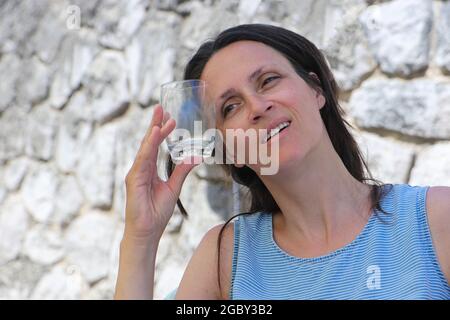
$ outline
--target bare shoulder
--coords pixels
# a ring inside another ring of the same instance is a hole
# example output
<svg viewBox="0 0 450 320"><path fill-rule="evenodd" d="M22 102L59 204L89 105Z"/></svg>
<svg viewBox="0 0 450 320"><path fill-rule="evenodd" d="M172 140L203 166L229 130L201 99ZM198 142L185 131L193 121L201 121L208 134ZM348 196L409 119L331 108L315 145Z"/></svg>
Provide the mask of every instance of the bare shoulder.
<svg viewBox="0 0 450 320"><path fill-rule="evenodd" d="M220 234L224 224L220 224L213 227L205 234L200 243L194 252L187 266L177 291L176 299L203 299L207 300L228 299L228 293L231 282L231 271L233 250L234 230L233 223L229 223L223 230L221 235ZM218 240L220 235L221 237L220 256L220 272L221 290L219 290L218 275Z"/></svg>
<svg viewBox="0 0 450 320"><path fill-rule="evenodd" d="M448 282L450 283L450 204L450 187L440 186L435 187L430 187L427 193L427 198L426 205L429 223L434 245L438 258L439 262Z"/></svg>

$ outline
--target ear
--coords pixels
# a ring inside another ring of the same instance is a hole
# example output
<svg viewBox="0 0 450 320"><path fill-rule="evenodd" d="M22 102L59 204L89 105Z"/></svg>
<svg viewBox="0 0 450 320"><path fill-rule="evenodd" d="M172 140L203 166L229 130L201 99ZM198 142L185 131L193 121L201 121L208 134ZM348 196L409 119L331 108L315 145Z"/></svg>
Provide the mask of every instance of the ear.
<svg viewBox="0 0 450 320"><path fill-rule="evenodd" d="M317 105L319 109L319 110L323 108L326 102L326 100L324 96L323 97L322 93L316 93Z"/></svg>
<svg viewBox="0 0 450 320"><path fill-rule="evenodd" d="M315 96L317 103L318 108L320 109L325 105L326 101L326 100L322 92L322 91L315 90L316 94ZM318 76L313 72L309 72L309 76L313 78L320 84L320 88L322 89L321 82Z"/></svg>
<svg viewBox="0 0 450 320"><path fill-rule="evenodd" d="M313 72L309 72L308 75L312 78L314 78L321 86L321 82L318 76Z"/></svg>

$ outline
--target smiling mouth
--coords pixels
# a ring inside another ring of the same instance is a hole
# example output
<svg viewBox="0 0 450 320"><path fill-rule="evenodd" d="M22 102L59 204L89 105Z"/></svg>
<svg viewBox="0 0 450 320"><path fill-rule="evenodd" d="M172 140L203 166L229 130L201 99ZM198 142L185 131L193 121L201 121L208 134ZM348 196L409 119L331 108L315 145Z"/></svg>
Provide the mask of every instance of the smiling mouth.
<svg viewBox="0 0 450 320"><path fill-rule="evenodd" d="M267 135L267 137L265 143L267 143L270 139L278 134L285 129L290 126L291 122L290 121L286 121L282 123L275 128L269 131L271 132Z"/></svg>

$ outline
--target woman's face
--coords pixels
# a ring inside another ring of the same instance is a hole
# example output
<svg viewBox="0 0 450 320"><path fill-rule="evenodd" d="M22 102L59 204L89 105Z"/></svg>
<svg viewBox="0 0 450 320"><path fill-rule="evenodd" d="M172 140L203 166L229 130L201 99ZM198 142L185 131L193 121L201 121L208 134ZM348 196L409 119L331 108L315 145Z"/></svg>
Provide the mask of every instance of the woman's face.
<svg viewBox="0 0 450 320"><path fill-rule="evenodd" d="M252 149L267 143L265 147L270 150L271 144L278 143L279 150L278 157L280 171L296 164L317 145L324 129L323 123L319 111L325 103L325 98L307 85L305 81L297 74L288 60L276 50L264 44L253 41L238 41L227 46L213 55L206 65L201 76L208 84L208 97L214 101L216 116L216 126L226 138L226 130L244 129L240 131L266 129L262 132L269 132L277 125L288 122L288 126L267 141L267 134L258 137L257 144L245 145L246 164L258 173L262 163L249 163L248 156ZM230 141L226 140L227 149Z"/></svg>

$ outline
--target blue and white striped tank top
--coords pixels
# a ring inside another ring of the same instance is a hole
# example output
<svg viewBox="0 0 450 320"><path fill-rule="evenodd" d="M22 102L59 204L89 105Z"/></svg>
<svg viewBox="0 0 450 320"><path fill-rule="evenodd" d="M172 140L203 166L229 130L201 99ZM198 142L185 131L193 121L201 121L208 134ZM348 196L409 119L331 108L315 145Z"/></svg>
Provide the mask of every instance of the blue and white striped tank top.
<svg viewBox="0 0 450 320"><path fill-rule="evenodd" d="M433 246L426 213L426 194L428 187L411 186L406 184L394 184L392 188L381 201L381 208L390 214L379 212L372 214L362 232L349 244L327 255L311 258L302 258L291 256L280 248L273 239L272 222L272 214L263 212L240 216L234 222L234 247L230 293L230 299L393 299L450 299L450 287L440 267Z"/></svg>

